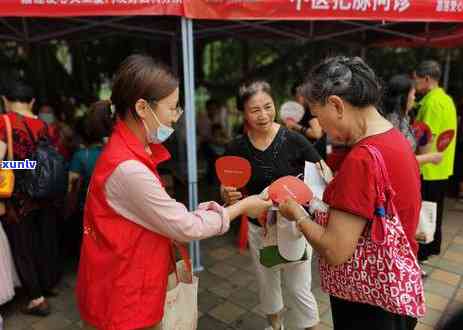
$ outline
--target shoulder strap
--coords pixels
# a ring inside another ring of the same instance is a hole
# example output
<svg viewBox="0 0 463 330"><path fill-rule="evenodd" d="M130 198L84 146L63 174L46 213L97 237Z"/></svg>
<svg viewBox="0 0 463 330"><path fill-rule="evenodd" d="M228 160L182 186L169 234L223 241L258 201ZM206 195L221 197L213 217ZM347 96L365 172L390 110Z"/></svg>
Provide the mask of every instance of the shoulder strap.
<svg viewBox="0 0 463 330"><path fill-rule="evenodd" d="M368 145L363 145L368 151L373 158L373 165L376 175L377 204L375 210L377 219L384 219L385 215L394 216L398 216L397 210L393 201L394 194L395 195L385 163L384 159L381 153L376 147L366 144ZM372 239L379 244L385 244L386 231L385 224L381 221L374 221L372 228Z"/></svg>
<svg viewBox="0 0 463 330"><path fill-rule="evenodd" d="M369 145L365 146L367 147L374 158L375 160L375 165L378 172L377 172L381 179L385 189L392 189L392 187L388 172L385 163L384 159L381 153L376 147Z"/></svg>
<svg viewBox="0 0 463 330"><path fill-rule="evenodd" d="M30 138L34 144L35 146L37 143L37 142L29 126L26 121L26 120L23 116L19 115L18 116L22 122L26 129Z"/></svg>
<svg viewBox="0 0 463 330"><path fill-rule="evenodd" d="M50 129L47 123L48 122L43 121L45 127L45 131L46 137L47 137L50 142L51 140Z"/></svg>
<svg viewBox="0 0 463 330"><path fill-rule="evenodd" d="M5 125L7 136L7 158L10 162L11 161L14 159L13 152L13 147L12 128L10 118L6 114L2 116L5 123Z"/></svg>
<svg viewBox="0 0 463 330"><path fill-rule="evenodd" d="M85 148L85 158L86 159L82 160L83 165L83 169L86 175L90 175L88 167L89 165L89 147Z"/></svg>
<svg viewBox="0 0 463 330"><path fill-rule="evenodd" d="M30 137L34 144L35 145L37 146L37 141L34 136L25 118L21 116L22 121ZM48 140L50 140L49 128L47 123L43 121L43 122L45 129L45 133Z"/></svg>

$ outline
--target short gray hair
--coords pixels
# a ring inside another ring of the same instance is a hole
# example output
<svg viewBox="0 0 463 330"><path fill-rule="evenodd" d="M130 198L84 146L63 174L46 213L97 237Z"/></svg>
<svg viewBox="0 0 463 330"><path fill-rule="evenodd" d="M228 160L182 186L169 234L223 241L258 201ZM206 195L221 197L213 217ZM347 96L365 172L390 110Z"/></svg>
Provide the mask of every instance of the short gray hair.
<svg viewBox="0 0 463 330"><path fill-rule="evenodd" d="M437 81L441 79L442 72L440 64L436 61L432 60L428 60L420 63L416 69L416 75L419 77L424 77L428 76L433 79Z"/></svg>

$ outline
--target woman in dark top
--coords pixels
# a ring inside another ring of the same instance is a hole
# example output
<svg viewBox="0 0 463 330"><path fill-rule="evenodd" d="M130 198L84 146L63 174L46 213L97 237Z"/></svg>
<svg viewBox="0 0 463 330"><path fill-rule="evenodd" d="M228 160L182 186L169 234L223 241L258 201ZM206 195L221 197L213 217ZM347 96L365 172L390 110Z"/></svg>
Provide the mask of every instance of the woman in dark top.
<svg viewBox="0 0 463 330"><path fill-rule="evenodd" d="M251 195L254 194L259 194L274 181L281 177L289 175L296 176L304 173L305 160L316 163L321 162L321 158L312 144L303 136L284 127L272 122L272 126L267 133L272 134L272 139L267 147L263 150L253 143L252 139L249 135L253 134L252 128L247 135L240 135L227 146L226 154L245 158L251 163L252 169L252 175L250 180L246 187L246 192ZM256 225L260 226L259 222L255 219L249 220Z"/></svg>
<svg viewBox="0 0 463 330"><path fill-rule="evenodd" d="M271 89L268 83L261 81L254 81L241 86L237 99L237 108L244 113L247 130L245 135L240 136L230 143L225 154L244 157L252 164L252 177L246 188L247 194L259 194L274 181L281 177L288 175L296 176L303 173L305 161L320 162L321 158L315 149L306 138L275 123L275 107L271 94ZM313 329L319 321L317 304L311 290L311 247L308 246L308 260L304 262L285 269L283 278L288 295L287 304L293 314L287 318L292 320L297 328ZM284 329L280 315L283 305L281 282L281 272L267 268L260 264L259 257L259 251L262 245L263 230L257 219L250 219L248 235L251 254L256 267L256 273L258 281L261 308L266 314L272 326L266 329ZM243 197L241 193L232 187L221 187L222 195L227 204L232 204Z"/></svg>
<svg viewBox="0 0 463 330"><path fill-rule="evenodd" d="M6 202L6 214L2 220L10 243L13 257L23 289L28 299L28 304L22 308L22 313L40 316L47 316L51 311L46 297L56 295L54 288L60 277L58 237L58 216L56 211L60 206L61 202L58 198L38 200L33 199L28 195L25 187L26 171L15 171L15 184L13 194ZM14 160L20 160L31 159L37 148L36 142L45 138L52 140L52 131L45 123L34 115L32 111L35 101L33 89L22 81L15 81L10 83L3 98L12 127ZM0 119L0 150L6 151L7 138L4 121Z"/></svg>

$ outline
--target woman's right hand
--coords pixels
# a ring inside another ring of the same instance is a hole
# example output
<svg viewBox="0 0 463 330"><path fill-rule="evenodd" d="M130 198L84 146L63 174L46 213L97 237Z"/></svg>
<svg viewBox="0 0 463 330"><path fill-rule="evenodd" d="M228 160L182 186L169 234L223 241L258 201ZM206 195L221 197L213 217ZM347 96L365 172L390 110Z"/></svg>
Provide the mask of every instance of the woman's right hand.
<svg viewBox="0 0 463 330"><path fill-rule="evenodd" d="M242 193L237 190L237 188L231 187L227 187L221 186L221 195L223 200L226 204L227 205L232 205L243 198L243 197Z"/></svg>
<svg viewBox="0 0 463 330"><path fill-rule="evenodd" d="M292 199L289 199L279 204L279 211L281 215L285 218L290 221L296 221L301 218L307 216L307 212L302 208L302 206Z"/></svg>
<svg viewBox="0 0 463 330"><path fill-rule="evenodd" d="M431 163L436 165L440 163L442 161L443 157L443 153L439 152L435 152L430 154L430 158L429 158Z"/></svg>

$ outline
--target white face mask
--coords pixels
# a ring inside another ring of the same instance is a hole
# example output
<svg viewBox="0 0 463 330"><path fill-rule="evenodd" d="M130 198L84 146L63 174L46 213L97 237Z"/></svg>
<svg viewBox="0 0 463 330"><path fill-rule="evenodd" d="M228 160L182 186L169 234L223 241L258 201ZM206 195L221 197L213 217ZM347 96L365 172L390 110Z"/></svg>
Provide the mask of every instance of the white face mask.
<svg viewBox="0 0 463 330"><path fill-rule="evenodd" d="M159 127L151 131L149 130L148 126L144 120L143 121L143 122L145 128L146 136L148 143L160 144L166 141L172 134L175 130L174 129L163 124L159 121L156 115L152 109L150 107L150 112L153 116L159 125Z"/></svg>

